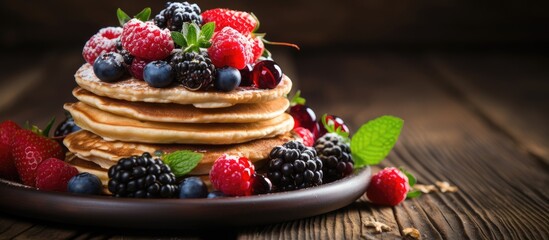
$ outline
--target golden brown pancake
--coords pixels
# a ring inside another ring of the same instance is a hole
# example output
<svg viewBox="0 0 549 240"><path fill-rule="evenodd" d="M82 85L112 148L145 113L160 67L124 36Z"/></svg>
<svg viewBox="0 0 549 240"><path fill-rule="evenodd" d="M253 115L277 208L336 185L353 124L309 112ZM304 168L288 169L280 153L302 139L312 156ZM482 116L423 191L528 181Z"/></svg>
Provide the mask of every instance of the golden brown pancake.
<svg viewBox="0 0 549 240"><path fill-rule="evenodd" d="M251 123L211 123L207 124L173 123L146 122L120 116L105 112L80 102L76 103L68 103L64 105L65 109L70 112L74 119L75 123L83 129L93 132L107 139L117 140L131 142L155 143L168 144L172 143L185 144L231 144L240 143L263 138L273 137L288 132L293 128L294 122L293 118L289 115L285 113L275 118L269 120Z"/></svg>
<svg viewBox="0 0 549 240"><path fill-rule="evenodd" d="M196 175L208 174L213 163L216 159L224 154L234 155L238 155L246 157L258 167L268 158L270 152L274 147L299 138L288 132L282 135L271 138L261 139L239 144L221 145L208 145L156 144L136 143L117 141L106 141L99 136L88 131L82 130L71 134L66 137L63 142L66 147L79 158L85 160L90 161L105 169L117 163L119 159L135 155L140 155L145 152L153 153L158 150L167 153L173 152L179 150L189 150L204 154L200 164L189 174Z"/></svg>
<svg viewBox="0 0 549 240"><path fill-rule="evenodd" d="M104 97L96 95L84 89L78 87L73 90L73 95L80 101L98 109L118 115L138 120L162 122L183 123L241 123L262 121L274 118L281 115L289 106L289 102L285 97L262 103L239 104L231 107L206 109L207 108L197 108L192 105L185 105L170 103L158 103L132 102Z"/></svg>
<svg viewBox="0 0 549 240"><path fill-rule="evenodd" d="M265 102L286 96L290 92L292 85L292 81L286 76L283 77L279 85L273 89L258 89L238 87L234 90L229 92L209 91L190 91L181 86L175 86L167 88L155 88L151 87L144 81L133 78L129 78L113 83L102 82L94 74L92 65L86 63L75 73L75 80L79 86L97 95L121 100L142 102L165 103L192 104L196 107L205 108L211 108L228 107L236 104L247 103L256 103Z"/></svg>

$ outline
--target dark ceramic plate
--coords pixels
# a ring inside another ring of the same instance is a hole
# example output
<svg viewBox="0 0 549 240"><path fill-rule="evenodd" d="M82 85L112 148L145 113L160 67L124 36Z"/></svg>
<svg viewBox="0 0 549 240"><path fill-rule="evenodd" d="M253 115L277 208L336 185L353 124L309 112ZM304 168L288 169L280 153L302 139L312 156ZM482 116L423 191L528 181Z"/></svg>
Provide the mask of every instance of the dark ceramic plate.
<svg viewBox="0 0 549 240"><path fill-rule="evenodd" d="M316 187L294 191L244 197L236 197L212 199L123 199L106 196L84 196L67 193L46 192L14 185L4 181L0 181L0 210L13 214L37 219L89 226L131 228L139 229L146 228L153 228L157 229L166 228L180 228L222 226L243 226L267 224L309 217L330 212L348 205L355 201L364 193L369 183L371 172L369 167L358 171L350 176L335 182Z"/></svg>

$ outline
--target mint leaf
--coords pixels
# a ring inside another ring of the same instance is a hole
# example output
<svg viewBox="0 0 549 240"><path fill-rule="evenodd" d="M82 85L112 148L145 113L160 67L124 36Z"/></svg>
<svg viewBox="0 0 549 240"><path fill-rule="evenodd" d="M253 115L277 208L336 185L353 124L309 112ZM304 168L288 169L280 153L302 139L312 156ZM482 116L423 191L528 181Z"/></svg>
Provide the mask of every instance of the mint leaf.
<svg viewBox="0 0 549 240"><path fill-rule="evenodd" d="M186 41L182 33L180 32L172 31L171 34L172 40L173 38L174 43L182 47L186 47L187 45Z"/></svg>
<svg viewBox="0 0 549 240"><path fill-rule="evenodd" d="M201 39L204 39L205 41L209 41L212 37L214 33L215 29L215 22L208 22L202 26L201 33Z"/></svg>
<svg viewBox="0 0 549 240"><path fill-rule="evenodd" d="M144 9L141 12L136 15L135 14L135 18L140 20L144 22L148 21L150 17L151 13L151 8L148 7Z"/></svg>
<svg viewBox="0 0 549 240"><path fill-rule="evenodd" d="M422 193L421 191L417 190L412 190L414 191L409 191L407 194L406 198L410 199L413 198L420 196Z"/></svg>
<svg viewBox="0 0 549 240"><path fill-rule="evenodd" d="M414 175L404 169L405 168L400 167L399 169L402 173L406 175L408 179L410 187L412 187L416 184L417 180Z"/></svg>
<svg viewBox="0 0 549 240"><path fill-rule="evenodd" d="M182 151L177 151L163 156L162 161L169 166L176 177L181 177L187 174L193 170L203 158L203 154L197 153L187 150L180 150Z"/></svg>
<svg viewBox="0 0 549 240"><path fill-rule="evenodd" d="M116 13L117 15L118 21L119 19L120 26L124 26L124 24L130 20L132 20L131 19L128 14L127 14L122 10L119 8L118 8Z"/></svg>
<svg viewBox="0 0 549 240"><path fill-rule="evenodd" d="M355 163L355 167L359 168L368 165L375 165L382 161L389 153L396 143L400 134L403 124L403 120L399 118L391 116L383 116L372 120L361 126L351 140L351 150Z"/></svg>
<svg viewBox="0 0 549 240"><path fill-rule="evenodd" d="M306 99L302 97L301 96L301 92L302 91L298 90L293 97L290 102L290 106L301 105L305 105L306 101Z"/></svg>
<svg viewBox="0 0 549 240"><path fill-rule="evenodd" d="M198 35L200 30L198 26L194 23L193 23L189 25L187 33L184 35L187 42L189 46L196 44L198 39Z"/></svg>

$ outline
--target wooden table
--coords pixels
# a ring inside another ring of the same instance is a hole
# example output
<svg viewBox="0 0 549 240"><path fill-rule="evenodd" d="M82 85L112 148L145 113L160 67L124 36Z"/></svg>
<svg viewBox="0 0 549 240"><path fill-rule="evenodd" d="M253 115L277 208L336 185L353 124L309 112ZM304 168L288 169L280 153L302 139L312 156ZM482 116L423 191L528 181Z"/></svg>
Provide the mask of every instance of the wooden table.
<svg viewBox="0 0 549 240"><path fill-rule="evenodd" d="M418 229L423 239L549 239L549 193L548 189L549 131L549 56L528 52L402 52L343 49L305 49L300 52L283 52L277 59L318 115L326 112L343 117L355 131L366 120L385 114L397 115L405 120L403 132L394 150L374 171L387 166L401 166L415 174L420 184L433 184L437 181L446 181L460 189L454 193L433 192L405 202L395 207L381 207L370 204L364 196L347 207L324 215L266 226L253 226L236 229L219 229L144 232L115 229L97 229L43 222L0 213L0 239L58 239L183 238L199 238L280 239L393 239L403 237L403 229L410 227ZM29 63L27 55L8 54L2 59L3 69L0 88L0 120L11 119L21 123L28 119L43 125L53 115L62 118L62 103L74 100L69 93L75 84L72 78L74 72L83 61L77 49L35 56ZM364 223L371 219L384 223L391 227L390 231L378 233Z"/></svg>

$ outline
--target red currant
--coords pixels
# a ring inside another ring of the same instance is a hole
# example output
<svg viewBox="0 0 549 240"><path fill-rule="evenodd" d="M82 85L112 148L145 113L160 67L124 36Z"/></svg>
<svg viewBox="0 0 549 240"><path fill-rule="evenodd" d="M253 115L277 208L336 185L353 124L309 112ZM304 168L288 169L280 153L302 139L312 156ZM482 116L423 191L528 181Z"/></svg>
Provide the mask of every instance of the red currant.
<svg viewBox="0 0 549 240"><path fill-rule="evenodd" d="M331 129L331 126L333 126L333 130L337 130L339 127L341 132L351 133L348 127L340 117L333 115L324 115L326 116L322 116L326 119L324 121ZM319 137L321 137L325 135L328 131L324 125L322 119L320 119L319 122L319 127L320 125L319 132Z"/></svg>
<svg viewBox="0 0 549 240"><path fill-rule="evenodd" d="M295 105L290 108L290 114L294 119L294 128L302 127L307 129L312 133L316 140L319 132L319 124L315 121L317 120L316 115L312 109L305 105Z"/></svg>
<svg viewBox="0 0 549 240"><path fill-rule="evenodd" d="M256 86L261 89L272 89L276 87L280 82L282 78L282 71L279 65L274 62L275 61L269 60L262 60L264 61L257 62L254 67L252 73L252 80L255 85Z"/></svg>

